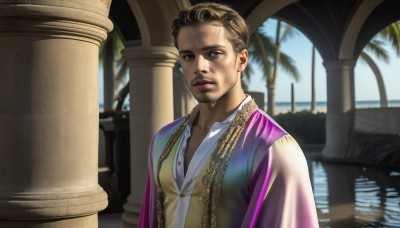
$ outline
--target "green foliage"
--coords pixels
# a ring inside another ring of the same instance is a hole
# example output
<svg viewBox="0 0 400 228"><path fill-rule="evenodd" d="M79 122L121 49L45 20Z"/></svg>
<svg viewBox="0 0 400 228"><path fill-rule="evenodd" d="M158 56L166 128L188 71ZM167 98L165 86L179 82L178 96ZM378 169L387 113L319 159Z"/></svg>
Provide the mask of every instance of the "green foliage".
<svg viewBox="0 0 400 228"><path fill-rule="evenodd" d="M301 111L299 112L294 112L282 113L275 116L274 120L286 130L290 134L297 140L299 144L325 144L325 126L326 114L321 112L315 113L310 112L312 111Z"/></svg>
<svg viewBox="0 0 400 228"><path fill-rule="evenodd" d="M124 44L118 32L115 29L109 33L106 40L100 45L99 52L99 66L103 68L104 74L111 73L114 75L110 76L104 75L105 77L109 77L114 78L114 95L118 94L125 86L129 82L128 70L128 66L126 61L122 57L121 51L125 48ZM110 67L112 68L108 70L104 68Z"/></svg>

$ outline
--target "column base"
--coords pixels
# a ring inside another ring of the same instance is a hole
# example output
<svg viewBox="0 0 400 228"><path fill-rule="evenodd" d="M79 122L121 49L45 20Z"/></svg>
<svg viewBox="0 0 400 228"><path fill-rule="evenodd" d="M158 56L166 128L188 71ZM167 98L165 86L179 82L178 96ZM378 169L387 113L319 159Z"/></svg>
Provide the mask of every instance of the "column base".
<svg viewBox="0 0 400 228"><path fill-rule="evenodd" d="M348 151L346 146L325 146L322 152L324 158L331 160L346 160Z"/></svg>
<svg viewBox="0 0 400 228"><path fill-rule="evenodd" d="M79 192L49 193L28 192L22 193L0 193L0 220L7 220L11 221L16 220L24 220L28 221L33 220L60 220L81 217L94 214L106 208L108 203L107 195L99 185L98 187Z"/></svg>
<svg viewBox="0 0 400 228"><path fill-rule="evenodd" d="M124 228L132 228L137 227L139 220L140 213L141 209L141 202L137 200L136 200L131 195L127 198L127 202L124 206L124 212L122 216L122 220L124 225Z"/></svg>

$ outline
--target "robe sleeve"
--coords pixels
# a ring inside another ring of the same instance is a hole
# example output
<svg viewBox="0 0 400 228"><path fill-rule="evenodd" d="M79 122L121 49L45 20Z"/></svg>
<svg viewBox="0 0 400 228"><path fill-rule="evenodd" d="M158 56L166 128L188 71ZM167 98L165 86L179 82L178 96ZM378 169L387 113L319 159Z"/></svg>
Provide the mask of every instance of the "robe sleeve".
<svg viewBox="0 0 400 228"><path fill-rule="evenodd" d="M154 137L151 143L148 155L148 174L145 191L144 196L142 203L140 215L138 224L138 228L157 228L157 199L155 182L154 178L153 165L153 151Z"/></svg>
<svg viewBox="0 0 400 228"><path fill-rule="evenodd" d="M314 199L306 160L302 151L295 140L289 135L282 137L273 143L268 150L264 157L260 157L260 161L254 161L258 164L251 179L250 185L249 204L242 227L297 228L310 228L319 227Z"/></svg>

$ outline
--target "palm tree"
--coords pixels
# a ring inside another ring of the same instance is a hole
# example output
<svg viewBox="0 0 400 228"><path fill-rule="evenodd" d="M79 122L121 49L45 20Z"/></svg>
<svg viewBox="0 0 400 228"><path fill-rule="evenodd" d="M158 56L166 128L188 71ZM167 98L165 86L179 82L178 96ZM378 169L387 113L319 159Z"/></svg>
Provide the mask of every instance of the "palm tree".
<svg viewBox="0 0 400 228"><path fill-rule="evenodd" d="M311 112L314 112L316 108L316 102L315 85L315 53L316 49L314 45L312 47L312 58L311 63L312 61L311 72Z"/></svg>
<svg viewBox="0 0 400 228"><path fill-rule="evenodd" d="M109 33L107 38L100 47L99 53L99 57L100 67L103 67L104 87L104 110L107 111L112 110L113 103L115 94L123 85L127 84L127 78L126 76L128 69L127 63L122 59L121 52L124 46L120 37L116 30Z"/></svg>
<svg viewBox="0 0 400 228"><path fill-rule="evenodd" d="M294 60L286 54L280 51L281 43L293 35L295 31L292 26L286 24L281 35L281 28L282 22L277 19L277 27L276 31L275 42L272 41L272 38L267 35L262 31L265 27L262 27L251 35L249 42L249 54L250 52L249 66L244 73L244 77L248 79L253 70L253 67L261 67L264 76L266 80L266 84L268 97L268 102L267 113L272 116L275 114L275 86L278 73L278 66L280 66L291 76L297 81L299 80L300 76L297 68L294 64Z"/></svg>
<svg viewBox="0 0 400 228"><path fill-rule="evenodd" d="M244 88L247 88L245 81L249 81L251 76L254 72L254 68L260 67L264 73L264 77L270 73L271 64L271 55L276 47L273 46L272 39L264 34L261 33L257 30L250 36L248 49L249 53L249 63L244 72L243 73L242 83L245 84Z"/></svg>
<svg viewBox="0 0 400 228"><path fill-rule="evenodd" d="M369 52L373 54L377 59L382 60L387 63L389 61L389 57L386 50L383 47L384 43L389 42L395 51L397 56L400 57L400 30L399 21L392 23L379 32L365 47L363 51L360 55L360 59L365 62L366 62L373 72L376 78L379 90L380 98L380 107L387 107L388 103L386 95L386 92L384 84L382 75L379 68L377 64L373 59L368 53Z"/></svg>

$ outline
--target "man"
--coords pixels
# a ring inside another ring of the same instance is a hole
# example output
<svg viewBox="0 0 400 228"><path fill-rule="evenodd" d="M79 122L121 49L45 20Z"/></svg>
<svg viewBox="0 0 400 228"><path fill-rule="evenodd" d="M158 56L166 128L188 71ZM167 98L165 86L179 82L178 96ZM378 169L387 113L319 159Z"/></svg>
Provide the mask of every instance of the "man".
<svg viewBox="0 0 400 228"><path fill-rule="evenodd" d="M139 223L139 227L273 227L318 227L316 212L306 161L302 152L295 140L268 116L258 108L253 100L243 92L241 85L241 74L247 65L248 55L246 48L248 37L248 29L242 17L228 6L212 3L201 3L180 12L172 26L174 41L179 52L184 78L188 87L198 102L198 106L188 115L173 122L161 129L154 137L150 146L149 157L149 175Z"/></svg>

